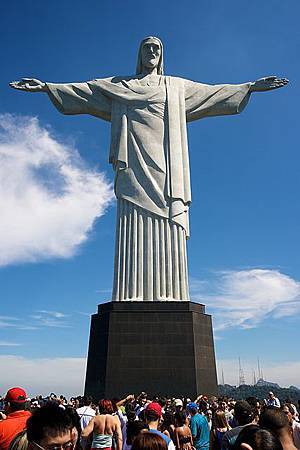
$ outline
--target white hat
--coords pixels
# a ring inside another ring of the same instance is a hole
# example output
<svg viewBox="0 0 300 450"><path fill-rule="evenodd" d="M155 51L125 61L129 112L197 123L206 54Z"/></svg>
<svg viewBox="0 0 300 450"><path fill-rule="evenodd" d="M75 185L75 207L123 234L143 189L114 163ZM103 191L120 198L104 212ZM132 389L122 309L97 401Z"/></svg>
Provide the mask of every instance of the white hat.
<svg viewBox="0 0 300 450"><path fill-rule="evenodd" d="M183 404L183 403L181 399L175 399L174 403L176 407L179 406L181 406L182 408Z"/></svg>

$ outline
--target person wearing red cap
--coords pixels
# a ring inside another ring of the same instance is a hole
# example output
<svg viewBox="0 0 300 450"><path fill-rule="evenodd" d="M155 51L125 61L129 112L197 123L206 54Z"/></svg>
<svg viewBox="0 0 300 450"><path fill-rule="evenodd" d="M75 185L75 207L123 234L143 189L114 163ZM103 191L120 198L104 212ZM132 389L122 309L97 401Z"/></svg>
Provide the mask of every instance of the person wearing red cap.
<svg viewBox="0 0 300 450"><path fill-rule="evenodd" d="M168 447L168 450L175 450L175 446L173 442L166 434L162 433L158 430L158 426L161 418L162 416L162 409L161 405L155 402L150 402L147 406L145 410L145 416L146 422L149 428L149 433L154 433L162 437L165 441Z"/></svg>
<svg viewBox="0 0 300 450"><path fill-rule="evenodd" d="M0 422L0 450L8 450L10 444L14 437L19 433L25 429L27 420L31 416L30 412L25 410L26 398L26 393L21 387L15 387L8 390L5 399L5 412L7 415L6 419Z"/></svg>

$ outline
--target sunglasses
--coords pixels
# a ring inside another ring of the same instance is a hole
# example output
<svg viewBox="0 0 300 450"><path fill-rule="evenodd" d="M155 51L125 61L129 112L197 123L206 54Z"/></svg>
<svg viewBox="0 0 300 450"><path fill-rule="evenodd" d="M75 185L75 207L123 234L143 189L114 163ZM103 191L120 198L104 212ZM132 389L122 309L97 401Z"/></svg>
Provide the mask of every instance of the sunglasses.
<svg viewBox="0 0 300 450"><path fill-rule="evenodd" d="M46 448L33 441L32 443L36 446L41 450L73 450L75 446L75 444L71 442L71 441L64 444L58 445L52 445Z"/></svg>

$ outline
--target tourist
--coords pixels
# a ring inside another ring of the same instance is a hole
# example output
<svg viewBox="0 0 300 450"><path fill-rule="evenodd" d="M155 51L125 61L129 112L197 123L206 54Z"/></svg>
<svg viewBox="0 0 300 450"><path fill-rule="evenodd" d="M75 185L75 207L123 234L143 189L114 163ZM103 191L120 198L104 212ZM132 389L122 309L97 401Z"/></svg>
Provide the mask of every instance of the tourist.
<svg viewBox="0 0 300 450"><path fill-rule="evenodd" d="M207 409L205 412L205 416L208 422L209 429L211 430L212 428L212 420L213 414L211 409Z"/></svg>
<svg viewBox="0 0 300 450"><path fill-rule="evenodd" d="M59 404L53 402L49 402L40 408L35 409L32 415L27 422L27 437L29 444L31 450L43 450L57 447L61 450L71 450L75 449L78 439L78 431L74 423L74 418L67 410L60 407Z"/></svg>
<svg viewBox="0 0 300 450"><path fill-rule="evenodd" d="M253 423L257 424L258 422L261 409L261 406L259 400L255 397L251 396L247 398L246 401L252 406L254 413Z"/></svg>
<svg viewBox="0 0 300 450"><path fill-rule="evenodd" d="M162 415L162 408L160 404L156 402L151 402L146 406L145 411L145 416L146 422L149 428L149 432L161 436L165 441L169 450L175 450L175 447L173 441L165 434L159 431L158 428Z"/></svg>
<svg viewBox="0 0 300 450"><path fill-rule="evenodd" d="M284 450L296 450L296 446L294 444L291 429L287 415L280 409L276 407L269 407L262 411L259 420L259 426L267 429L273 432L280 439L282 446Z"/></svg>
<svg viewBox="0 0 300 450"><path fill-rule="evenodd" d="M175 442L174 434L175 432L174 415L172 411L167 410L163 415L163 419L161 423L160 422L159 430Z"/></svg>
<svg viewBox="0 0 300 450"><path fill-rule="evenodd" d="M115 435L115 442L116 450L122 450L122 435L119 417L113 415L113 409L112 402L106 399L102 399L99 403L99 415L93 417L87 426L81 433L82 438L87 438L93 433L92 449L102 449L111 450L113 446L113 438Z"/></svg>
<svg viewBox="0 0 300 450"><path fill-rule="evenodd" d="M182 412L183 410L183 403L182 399L178 398L174 400L175 411L176 413L178 412Z"/></svg>
<svg viewBox="0 0 300 450"><path fill-rule="evenodd" d="M275 407L280 408L280 402L278 398L276 397L275 397L274 393L270 391L268 394L268 397L265 399L264 400L265 405L267 406L271 406Z"/></svg>
<svg viewBox="0 0 300 450"><path fill-rule="evenodd" d="M126 413L126 407L133 407L133 403L135 399L134 395L130 394L125 397L125 398L120 400L116 398L112 399L112 403L114 411L113 415L115 415L119 417L122 434L122 436L123 446L124 446L127 437L126 432L127 434L127 427L128 417Z"/></svg>
<svg viewBox="0 0 300 450"><path fill-rule="evenodd" d="M94 417L96 413L95 409L92 408L92 404L93 400L92 397L84 396L81 400L81 405L80 407L76 409L76 411L80 419L80 423L82 431L89 424L90 420ZM87 439L81 436L80 441L82 448L84 449L87 447L88 441ZM75 398L74 400L74 407L75 405Z"/></svg>
<svg viewBox="0 0 300 450"><path fill-rule="evenodd" d="M66 413L70 416L73 426L73 435L76 436L75 450L82 450L81 439L81 435L82 429L80 421L80 418L76 411L76 409L66 405L65 409Z"/></svg>
<svg viewBox="0 0 300 450"><path fill-rule="evenodd" d="M143 392L137 397L136 402L136 415L139 417L142 412L145 408L147 403L147 394L144 392Z"/></svg>
<svg viewBox="0 0 300 450"><path fill-rule="evenodd" d="M210 431L206 417L199 414L197 404L191 401L187 406L187 410L191 416L190 421L190 426L194 444L195 450L209 450Z"/></svg>
<svg viewBox="0 0 300 450"><path fill-rule="evenodd" d="M127 433L126 440L123 444L123 450L131 450L133 442L138 435L143 431L147 431L148 429L148 425L144 422L137 420L133 421L128 421L127 426Z"/></svg>
<svg viewBox="0 0 300 450"><path fill-rule="evenodd" d="M162 436L155 434L151 432L143 432L138 435L134 440L132 446L132 450L167 450L168 446L166 441Z"/></svg>
<svg viewBox="0 0 300 450"><path fill-rule="evenodd" d="M206 413L204 412L209 408L208 399L206 396L200 395L199 395L195 401L197 404L200 412Z"/></svg>
<svg viewBox="0 0 300 450"><path fill-rule="evenodd" d="M193 441L191 431L188 425L188 420L187 416L185 412L181 411L182 412L176 412L174 417L175 419L175 433L174 431L176 448L178 450L191 450L193 445Z"/></svg>
<svg viewBox="0 0 300 450"><path fill-rule="evenodd" d="M213 450L220 450L222 445L222 440L225 433L230 430L230 427L227 421L226 417L225 412L223 409L219 409L214 413L212 423L212 427L210 435L210 448Z"/></svg>
<svg viewBox="0 0 300 450"><path fill-rule="evenodd" d="M237 438L241 430L247 425L252 423L255 414L253 409L249 403L244 400L240 400L235 403L234 408L234 417L236 424L233 428L225 433L223 437L221 446L222 450L232 449Z"/></svg>
<svg viewBox="0 0 300 450"><path fill-rule="evenodd" d="M280 440L270 431L265 429L260 428L254 424L243 428L243 429L239 434L236 441L234 446L234 450L283 450Z"/></svg>
<svg viewBox="0 0 300 450"><path fill-rule="evenodd" d="M292 402L290 398L288 398L285 400L285 404L286 404L290 405L294 412L293 413L294 420L299 421L299 414L296 407Z"/></svg>
<svg viewBox="0 0 300 450"><path fill-rule="evenodd" d="M26 404L26 392L21 387L15 387L8 390L4 400L5 404L4 407L6 418L0 422L0 450L7 450L11 442L16 435L22 431L23 431L26 426L27 419L31 416L30 412L25 410Z"/></svg>
<svg viewBox="0 0 300 450"><path fill-rule="evenodd" d="M228 403L224 400L222 400L218 409L219 411L220 409L224 411L226 420L228 423L233 420L233 415L227 404Z"/></svg>
<svg viewBox="0 0 300 450"><path fill-rule="evenodd" d="M282 410L287 416L290 425L292 429L293 438L294 444L298 450L299 448L300 450L300 423L295 420L295 413L294 409L291 404L292 403L287 403L283 405Z"/></svg>

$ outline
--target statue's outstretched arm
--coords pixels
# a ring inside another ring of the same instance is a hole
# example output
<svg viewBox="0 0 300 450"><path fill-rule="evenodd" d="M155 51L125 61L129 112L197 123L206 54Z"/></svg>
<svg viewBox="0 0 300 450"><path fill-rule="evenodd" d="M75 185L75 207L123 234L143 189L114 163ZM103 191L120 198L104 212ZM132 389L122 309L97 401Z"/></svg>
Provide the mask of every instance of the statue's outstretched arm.
<svg viewBox="0 0 300 450"><path fill-rule="evenodd" d="M24 78L20 81L14 81L9 84L12 88L29 92L44 92L47 94L54 105L61 113L69 115L82 114L87 114L92 115L107 121L111 121L111 100L106 96L104 94L98 85L96 80L86 82L74 83L53 83L45 82L32 78Z"/></svg>
<svg viewBox="0 0 300 450"><path fill-rule="evenodd" d="M9 82L10 87L15 88L13 89L21 90L29 92L47 92L47 87L46 83L34 78L22 78L22 80L20 81L14 81L10 83Z"/></svg>
<svg viewBox="0 0 300 450"><path fill-rule="evenodd" d="M289 80L285 78L279 78L275 76L269 76L267 77L261 78L255 81L250 84L250 92L261 92L268 91L280 88L288 84Z"/></svg>

